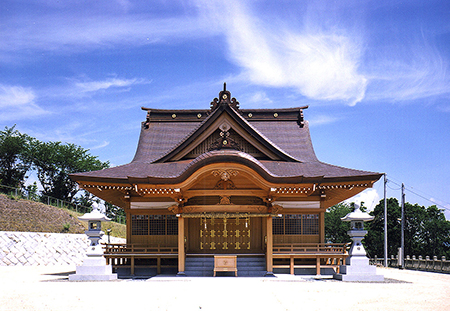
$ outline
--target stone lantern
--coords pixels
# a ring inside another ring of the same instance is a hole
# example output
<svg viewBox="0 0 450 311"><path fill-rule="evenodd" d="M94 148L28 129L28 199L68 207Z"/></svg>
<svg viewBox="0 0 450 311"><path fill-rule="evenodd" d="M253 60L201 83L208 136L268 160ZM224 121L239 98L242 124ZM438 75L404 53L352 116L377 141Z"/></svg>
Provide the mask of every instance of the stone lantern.
<svg viewBox="0 0 450 311"><path fill-rule="evenodd" d="M112 221L98 210L98 204L94 203L92 212L84 214L77 219L88 222L88 229L85 233L90 241L90 244L87 250L86 257L83 261L82 265L76 267L76 274L69 275L69 280L72 281L112 280L117 279L117 274L112 274L112 265L106 265L106 261L103 255L103 248L99 241L101 240L104 233L101 229L101 221Z"/></svg>
<svg viewBox="0 0 450 311"><path fill-rule="evenodd" d="M376 275L376 266L369 266L369 258L367 258L365 249L361 241L368 232L364 229L364 222L370 221L374 219L374 216L371 216L367 213L361 211L359 206L355 204L355 210L344 217L340 220L352 223L351 224L351 229L347 232L353 242L349 252L349 256L346 260L346 265L340 266L340 273L335 275L334 278L344 281L360 281L364 282L379 281L384 281L384 275Z"/></svg>

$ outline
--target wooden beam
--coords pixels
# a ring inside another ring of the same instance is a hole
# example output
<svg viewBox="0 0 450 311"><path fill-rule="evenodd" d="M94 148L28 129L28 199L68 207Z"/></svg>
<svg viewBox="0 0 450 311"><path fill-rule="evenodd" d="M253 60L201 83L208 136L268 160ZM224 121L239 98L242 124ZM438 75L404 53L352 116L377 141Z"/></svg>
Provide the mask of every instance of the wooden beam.
<svg viewBox="0 0 450 311"><path fill-rule="evenodd" d="M268 213L268 208L263 205L239 205L229 204L225 205L217 204L215 205L197 205L187 206L183 207L183 213L191 213L214 212L230 212L251 213Z"/></svg>
<svg viewBox="0 0 450 311"><path fill-rule="evenodd" d="M192 190L182 191L183 198L188 199L193 197L202 196L248 196L267 197L270 191L259 189L243 189L235 190L229 189L225 190L209 189L203 189L201 190Z"/></svg>

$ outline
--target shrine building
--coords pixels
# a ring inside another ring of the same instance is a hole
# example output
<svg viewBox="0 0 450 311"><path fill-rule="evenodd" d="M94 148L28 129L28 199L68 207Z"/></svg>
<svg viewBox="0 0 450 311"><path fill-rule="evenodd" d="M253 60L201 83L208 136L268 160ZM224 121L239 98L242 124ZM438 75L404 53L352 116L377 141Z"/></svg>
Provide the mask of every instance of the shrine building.
<svg viewBox="0 0 450 311"><path fill-rule="evenodd" d="M154 268L157 274L171 267L181 275L214 275L218 272L231 271L240 275L271 275L275 269L293 274L299 269L311 266L318 275L325 266L337 269L347 255L345 245L325 243L324 217L326 209L371 187L383 174L341 167L321 162L316 157L311 140L308 123L304 118L304 110L309 107L265 109L244 109L225 87L211 103L209 109L173 110L142 108L147 114L141 128L139 141L134 159L128 164L96 171L72 174L71 178L83 189L106 201L123 208L126 214L127 243L123 245L106 245L105 258L115 268L126 267L133 275L138 268Z"/></svg>

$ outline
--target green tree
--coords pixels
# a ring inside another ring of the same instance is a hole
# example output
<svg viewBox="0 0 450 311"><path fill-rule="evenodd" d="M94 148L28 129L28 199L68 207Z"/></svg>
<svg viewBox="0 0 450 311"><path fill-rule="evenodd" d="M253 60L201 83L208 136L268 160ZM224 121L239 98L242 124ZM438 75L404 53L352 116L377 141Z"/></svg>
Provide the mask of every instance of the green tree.
<svg viewBox="0 0 450 311"><path fill-rule="evenodd" d="M350 230L350 223L341 221L343 220L340 219L352 211L351 206L345 203L340 203L327 209L327 211L325 214L325 238L327 242L336 243L347 243L352 241L346 232Z"/></svg>
<svg viewBox="0 0 450 311"><path fill-rule="evenodd" d="M15 130L15 124L12 128L5 127L4 131L0 131L0 183L7 186L20 188L24 186L24 181L26 173L29 171L31 164L28 155L30 138L27 134L22 134L17 130Z"/></svg>
<svg viewBox="0 0 450 311"><path fill-rule="evenodd" d="M423 234L422 238L423 242L423 255L434 256L450 256L450 222L446 220L443 212L434 205L426 208L426 216L423 222Z"/></svg>
<svg viewBox="0 0 450 311"><path fill-rule="evenodd" d="M368 232L363 242L369 257L373 257L376 255L379 257L384 257L384 200L380 200L379 204L375 207L373 211L368 214L375 216L374 220L366 224ZM398 249L400 245L401 231L401 224L399 220L401 216L401 211L397 198L387 198L388 226L388 255L393 255L398 253Z"/></svg>
<svg viewBox="0 0 450 311"><path fill-rule="evenodd" d="M99 203L101 199L99 199L92 194L85 190L82 190L82 194L74 197L72 202L79 205L78 210L79 212L86 213L91 211L93 203L95 202Z"/></svg>
<svg viewBox="0 0 450 311"><path fill-rule="evenodd" d="M426 209L422 206L415 204L413 205L407 202L406 201L404 210L405 214L405 230L404 234L405 244L405 255L423 255L424 249L423 233L425 229L424 227L424 223L426 216Z"/></svg>
<svg viewBox="0 0 450 311"><path fill-rule="evenodd" d="M431 206L426 208L417 204L411 204L406 202L404 207L405 219L404 237L405 241L405 255L440 256L450 256L450 222L445 219L444 213L435 206ZM384 257L384 202L382 199L371 214L376 217L373 221L368 223L368 233L363 241L365 245L368 255L373 258L376 255L380 257ZM388 229L388 256L396 255L401 244L401 207L396 198L389 198L387 201L388 221L387 225Z"/></svg>
<svg viewBox="0 0 450 311"><path fill-rule="evenodd" d="M27 198L30 200L37 201L39 197L38 192L38 187L36 182L32 183L34 184L30 184L24 189L26 190Z"/></svg>
<svg viewBox="0 0 450 311"><path fill-rule="evenodd" d="M114 220L115 219L118 217L123 217L124 219L126 215L124 210L123 209L112 204L108 202L105 202L106 214L106 216Z"/></svg>
<svg viewBox="0 0 450 311"><path fill-rule="evenodd" d="M42 194L71 202L78 191L77 184L69 178L69 174L103 169L109 167L109 162L102 162L95 156L90 155L88 151L79 146L72 144L63 144L60 142L42 142L34 140L32 146L32 156L33 166L37 171L37 176L43 188Z"/></svg>

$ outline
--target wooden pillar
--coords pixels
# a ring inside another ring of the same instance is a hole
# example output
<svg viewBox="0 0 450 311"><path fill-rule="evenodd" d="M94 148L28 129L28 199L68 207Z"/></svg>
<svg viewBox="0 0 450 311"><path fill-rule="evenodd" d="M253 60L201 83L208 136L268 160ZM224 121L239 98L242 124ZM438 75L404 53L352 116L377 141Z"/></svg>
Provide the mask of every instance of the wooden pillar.
<svg viewBox="0 0 450 311"><path fill-rule="evenodd" d="M161 258L159 255L157 258L157 273L158 275L161 274Z"/></svg>
<svg viewBox="0 0 450 311"><path fill-rule="evenodd" d="M319 243L325 243L325 212L320 212L319 215Z"/></svg>
<svg viewBox="0 0 450 311"><path fill-rule="evenodd" d="M316 257L316 275L320 275L320 258L318 257Z"/></svg>
<svg viewBox="0 0 450 311"><path fill-rule="evenodd" d="M267 248L266 252L266 257L267 275L273 275L273 239L272 220L272 216L270 216L266 218L266 224L267 242L266 246Z"/></svg>
<svg viewBox="0 0 450 311"><path fill-rule="evenodd" d="M295 274L294 263L294 257L292 256L290 256L290 274L293 275Z"/></svg>
<svg viewBox="0 0 450 311"><path fill-rule="evenodd" d="M185 220L181 215L178 218L178 269L179 271L177 275L184 276L185 274L184 269L185 271Z"/></svg>
<svg viewBox="0 0 450 311"><path fill-rule="evenodd" d="M131 236L132 230L131 232L132 224L131 213L129 207L130 207L130 203L128 201L127 205L128 207L129 208L125 209L126 217L126 242L127 244L131 244Z"/></svg>

